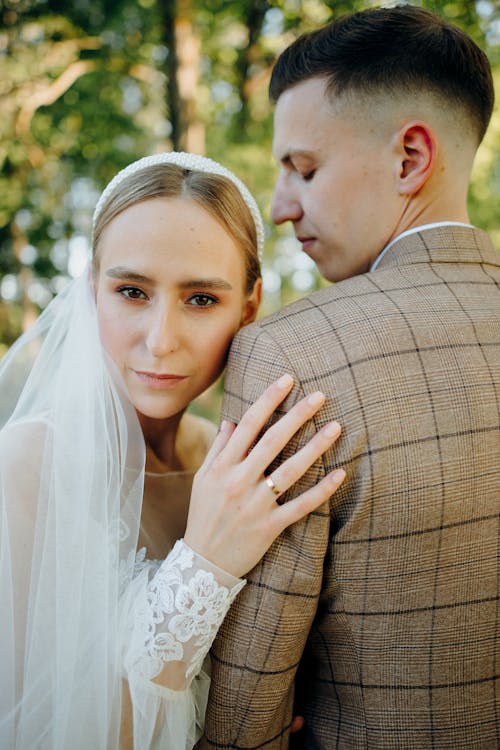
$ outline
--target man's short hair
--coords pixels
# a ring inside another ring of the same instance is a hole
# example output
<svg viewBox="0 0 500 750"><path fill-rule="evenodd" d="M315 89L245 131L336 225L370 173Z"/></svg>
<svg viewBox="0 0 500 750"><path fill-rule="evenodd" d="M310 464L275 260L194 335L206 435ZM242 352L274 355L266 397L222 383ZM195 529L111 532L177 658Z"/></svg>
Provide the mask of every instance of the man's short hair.
<svg viewBox="0 0 500 750"><path fill-rule="evenodd" d="M276 102L283 92L297 84L312 78L321 77L327 80L327 90L336 95L351 94L361 97L376 94L398 95L425 90L437 97L446 107L446 101L462 110L468 117L476 132L480 143L485 133L493 110L494 90L490 64L486 55L465 32L429 11L413 6L369 9L336 19L321 29L302 35L280 55L273 70L269 90L271 102Z"/></svg>

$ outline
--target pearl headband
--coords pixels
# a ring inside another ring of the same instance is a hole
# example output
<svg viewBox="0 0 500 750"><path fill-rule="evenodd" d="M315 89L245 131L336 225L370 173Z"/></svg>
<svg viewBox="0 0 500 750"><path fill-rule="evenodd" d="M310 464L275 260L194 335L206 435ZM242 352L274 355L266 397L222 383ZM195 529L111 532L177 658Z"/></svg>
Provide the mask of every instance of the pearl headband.
<svg viewBox="0 0 500 750"><path fill-rule="evenodd" d="M184 152L163 152L139 159L118 172L108 184L102 193L95 208L92 224L92 232L94 233L97 221L110 194L128 177L151 166L166 164L173 164L188 170L218 175L226 178L236 186L240 193L252 216L256 229L258 258L262 261L264 245L264 229L261 214L255 200L243 182L230 171L214 160L195 154Z"/></svg>

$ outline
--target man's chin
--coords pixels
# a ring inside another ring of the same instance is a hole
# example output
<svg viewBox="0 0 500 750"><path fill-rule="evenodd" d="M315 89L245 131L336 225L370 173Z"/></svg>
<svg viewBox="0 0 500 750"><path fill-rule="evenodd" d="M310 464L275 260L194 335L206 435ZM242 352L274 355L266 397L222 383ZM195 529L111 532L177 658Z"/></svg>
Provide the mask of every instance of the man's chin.
<svg viewBox="0 0 500 750"><path fill-rule="evenodd" d="M347 262L344 263L337 261L333 258L315 259L318 270L323 277L328 281L332 283L343 281L368 272L371 266L370 262L354 264Z"/></svg>
<svg viewBox="0 0 500 750"><path fill-rule="evenodd" d="M339 266L330 260L326 260L323 262L316 262L318 270L324 279L332 283L339 282L351 277L355 273L350 273L347 268L344 268Z"/></svg>

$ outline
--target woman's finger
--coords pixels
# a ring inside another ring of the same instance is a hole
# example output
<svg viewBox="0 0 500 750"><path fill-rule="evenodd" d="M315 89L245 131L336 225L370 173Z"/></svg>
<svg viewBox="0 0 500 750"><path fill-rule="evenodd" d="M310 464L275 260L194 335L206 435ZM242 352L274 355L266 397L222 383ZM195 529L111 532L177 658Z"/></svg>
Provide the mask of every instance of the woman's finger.
<svg viewBox="0 0 500 750"><path fill-rule="evenodd" d="M206 455L202 465L203 468L208 468L219 453L224 449L228 442L236 427L235 424L228 420L223 420L221 424L218 432L209 450Z"/></svg>
<svg viewBox="0 0 500 750"><path fill-rule="evenodd" d="M246 411L235 430L224 452L224 459L229 463L236 463L243 459L268 420L280 404L290 392L293 385L293 379L290 375L285 374L267 388L252 406Z"/></svg>
<svg viewBox="0 0 500 750"><path fill-rule="evenodd" d="M272 482L277 489L279 489L279 495L283 493L295 483L324 452L330 448L337 439L342 431L339 422L333 421L326 425L308 441L309 442L272 472ZM274 494L278 495L277 491L273 490Z"/></svg>
<svg viewBox="0 0 500 750"><path fill-rule="evenodd" d="M321 408L325 401L325 395L318 391L303 398L288 412L270 427L266 431L252 449L246 461L247 469L255 474L263 473L289 442L298 430Z"/></svg>
<svg viewBox="0 0 500 750"><path fill-rule="evenodd" d="M292 722L290 726L290 733L295 733L300 731L303 729L305 722L304 717L300 715L297 715L293 717Z"/></svg>
<svg viewBox="0 0 500 750"><path fill-rule="evenodd" d="M274 511L274 521L276 524L277 536L287 527L304 517L304 516L318 508L321 504L330 498L344 480L346 474L343 469L336 469L330 473L316 485L297 497L277 507Z"/></svg>

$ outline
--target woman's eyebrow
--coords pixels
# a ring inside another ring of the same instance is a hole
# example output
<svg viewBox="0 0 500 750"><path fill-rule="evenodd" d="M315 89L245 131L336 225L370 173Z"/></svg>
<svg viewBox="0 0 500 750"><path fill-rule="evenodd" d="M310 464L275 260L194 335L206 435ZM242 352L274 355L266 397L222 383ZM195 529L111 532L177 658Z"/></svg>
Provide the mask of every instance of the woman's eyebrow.
<svg viewBox="0 0 500 750"><path fill-rule="evenodd" d="M181 282L180 286L183 288L196 288L200 287L218 290L216 289L227 290L232 290L232 285L227 281L221 278L215 277L213 278L207 278L191 279Z"/></svg>
<svg viewBox="0 0 500 750"><path fill-rule="evenodd" d="M127 279L143 283L153 283L152 279L129 268L124 266L117 266L106 270L105 275L111 278L122 279L126 278Z"/></svg>
<svg viewBox="0 0 500 750"><path fill-rule="evenodd" d="M219 290L233 290L232 285L224 279L217 277L208 277L206 278L195 278L182 281L179 285L183 289L200 288ZM125 266L117 266L106 270L105 275L111 278L124 279L141 283L153 284L155 280L145 275L137 272Z"/></svg>

